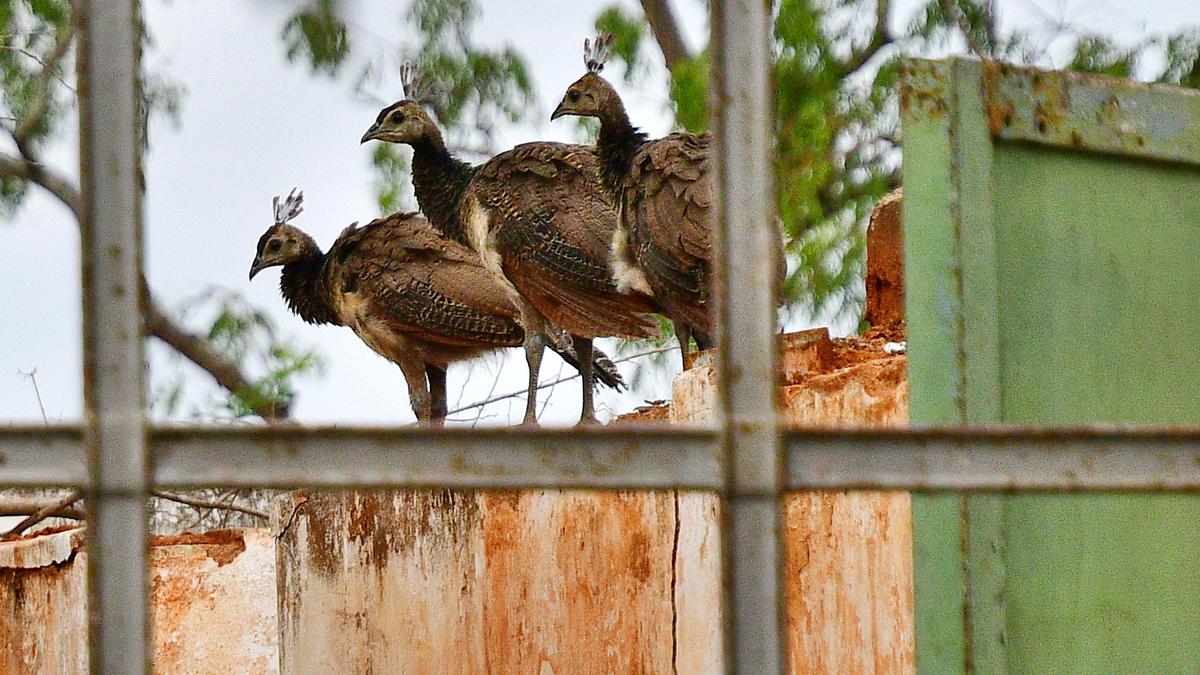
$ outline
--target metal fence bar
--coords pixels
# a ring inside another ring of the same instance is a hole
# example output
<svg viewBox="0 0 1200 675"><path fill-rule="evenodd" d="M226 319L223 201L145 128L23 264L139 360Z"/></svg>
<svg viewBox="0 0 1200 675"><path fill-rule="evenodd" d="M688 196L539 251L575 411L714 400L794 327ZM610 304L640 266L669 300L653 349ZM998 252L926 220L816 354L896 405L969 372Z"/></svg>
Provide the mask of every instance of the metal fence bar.
<svg viewBox="0 0 1200 675"><path fill-rule="evenodd" d="M613 489L680 488L719 490L722 486L719 437L711 430L670 428L640 429L616 427L588 431L509 428L479 430L293 429L224 430L187 428L163 430L152 435L156 485L167 487L214 485L237 487L262 486L351 487L449 487L463 489L503 489L549 487Z"/></svg>
<svg viewBox="0 0 1200 675"><path fill-rule="evenodd" d="M718 195L715 278L717 285L719 417L724 439L728 498L722 508L724 668L737 673L781 673L784 660L780 494L783 460L780 450L776 395L777 360L775 330L779 255L772 171L772 105L769 58L771 3L766 0L717 0L712 3L713 55L714 168Z"/></svg>
<svg viewBox="0 0 1200 675"><path fill-rule="evenodd" d="M918 491L1034 491L1200 491L1200 431L1165 429L1044 429L965 428L876 431L850 431L797 432L788 437L789 489L896 489Z"/></svg>
<svg viewBox="0 0 1200 675"><path fill-rule="evenodd" d="M440 433L426 430L373 428L239 428L235 427L155 427L149 431L155 486L176 488L192 486L359 487L444 485L461 489L571 488L622 489L696 489L724 492L720 439L714 431L663 426L568 430L480 429ZM1084 427L1044 428L987 426L901 429L803 429L784 435L788 458L786 489L891 489L917 491L1200 491L1200 429ZM83 486L87 479L83 433L79 426L0 426L0 486Z"/></svg>
<svg viewBox="0 0 1200 675"><path fill-rule="evenodd" d="M0 487L82 487L87 479L87 471L83 430L78 426L52 426L39 425L19 427L11 426L0 427Z"/></svg>
<svg viewBox="0 0 1200 675"><path fill-rule="evenodd" d="M141 110L138 80L141 34L136 0L85 0L76 6L80 25L78 59L79 77L81 190L84 210L82 252L84 351L84 393L90 481L86 488L88 520L89 656L92 673L150 672L147 573L147 451L144 425L143 356L139 299L141 248L140 225L140 194Z"/></svg>

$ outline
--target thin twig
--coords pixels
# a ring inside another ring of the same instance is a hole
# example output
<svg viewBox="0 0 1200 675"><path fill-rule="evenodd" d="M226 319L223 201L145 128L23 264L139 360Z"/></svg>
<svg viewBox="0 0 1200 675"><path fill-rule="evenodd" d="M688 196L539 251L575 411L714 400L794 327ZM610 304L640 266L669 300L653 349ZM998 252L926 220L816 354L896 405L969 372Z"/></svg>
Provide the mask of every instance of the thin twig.
<svg viewBox="0 0 1200 675"><path fill-rule="evenodd" d="M31 380L35 395L44 424L49 424L48 417L44 405L43 400L40 394L40 390L36 379L37 369L35 368L28 372L18 370L18 374L21 376L27 377Z"/></svg>
<svg viewBox="0 0 1200 675"><path fill-rule="evenodd" d="M501 401L515 399L525 395L528 391L524 389L505 394L492 396L480 401L453 409L447 412L447 416L470 410L472 410ZM613 360L614 365L644 357L668 352L676 350L679 346L670 346L638 353ZM540 383L535 390L551 388L558 384L570 381L579 377L577 371L575 374L563 377L559 377L551 381Z"/></svg>
<svg viewBox="0 0 1200 675"><path fill-rule="evenodd" d="M39 64L45 69L50 68L52 64L51 62L55 61L61 57L56 57L53 53L45 60L39 55L25 48L8 45L0 44L0 49L11 51L21 54L33 60ZM67 81L55 73L51 73L54 78L59 80L59 82L72 91L75 91ZM59 46L56 45L56 51Z"/></svg>
<svg viewBox="0 0 1200 675"><path fill-rule="evenodd" d="M564 365L565 367L565 362L560 362L560 366L556 378L556 384L551 385L548 391L544 397L540 411L536 414L539 421L544 414L550 402L554 390L557 385L557 380L561 378Z"/></svg>
<svg viewBox="0 0 1200 675"><path fill-rule="evenodd" d="M20 534L26 530L49 517L56 517L57 513L66 509L82 498L82 493L78 490L74 490L65 497L55 502L46 505L33 513L5 533L6 537Z"/></svg>
<svg viewBox="0 0 1200 675"><path fill-rule="evenodd" d="M497 371L491 387L487 396L491 397L494 393L499 383L501 375L503 371L503 363L497 369ZM473 428L477 426L483 414L484 410L483 406L480 406L477 411L474 419L471 425ZM456 402L456 407L460 405L461 401L461 394L460 396L460 400ZM447 417L450 415L447 412ZM465 386L463 390L465 393Z"/></svg>
<svg viewBox="0 0 1200 675"><path fill-rule="evenodd" d="M56 72L59 63L65 56L70 47L74 33L73 28L68 28L57 35L54 47L42 64L42 70L37 79L39 93L32 107L14 131L12 136L21 154L28 159L33 159L33 152L29 145L29 138L44 118L53 95L50 80L55 77L69 90L74 91Z"/></svg>
<svg viewBox="0 0 1200 675"><path fill-rule="evenodd" d="M269 521L270 515L260 510L230 502L229 503L193 498L185 495L157 490L151 492L152 496L202 509L220 509L238 512Z"/></svg>

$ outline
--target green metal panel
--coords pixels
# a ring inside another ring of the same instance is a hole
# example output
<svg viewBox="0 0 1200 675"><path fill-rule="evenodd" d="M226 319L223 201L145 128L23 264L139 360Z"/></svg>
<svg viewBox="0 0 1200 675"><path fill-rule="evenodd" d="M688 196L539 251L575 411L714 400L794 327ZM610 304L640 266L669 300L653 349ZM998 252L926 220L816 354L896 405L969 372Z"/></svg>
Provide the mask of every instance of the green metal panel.
<svg viewBox="0 0 1200 675"><path fill-rule="evenodd" d="M1200 95L1194 92L1091 77L956 60L909 62L902 91L905 173L904 211L912 419L914 423L1010 423L1060 425L1097 423L1200 424L1200 380L1195 367L1200 331ZM1091 494L973 495L916 495L914 507L918 668L923 672L1195 672L1200 669L1200 496Z"/></svg>

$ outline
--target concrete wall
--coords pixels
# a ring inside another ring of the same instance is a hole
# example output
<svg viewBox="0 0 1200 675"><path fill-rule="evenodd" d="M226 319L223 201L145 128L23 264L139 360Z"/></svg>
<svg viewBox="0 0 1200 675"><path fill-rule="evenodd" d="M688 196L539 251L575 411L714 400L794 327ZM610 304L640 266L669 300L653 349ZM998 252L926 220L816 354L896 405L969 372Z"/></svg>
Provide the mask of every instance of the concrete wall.
<svg viewBox="0 0 1200 675"><path fill-rule="evenodd" d="M278 672L278 639L275 588L275 539L265 528L155 538L152 543L150 582L154 625L155 672L171 674L269 674ZM0 673L34 673L52 675L87 672L86 624L87 602L85 585L87 557L82 527L0 543Z"/></svg>
<svg viewBox="0 0 1200 675"><path fill-rule="evenodd" d="M277 503L277 517L290 521L279 546L282 670L291 673L357 672L556 673L659 673L671 671L675 598L693 599L694 590L715 597L715 580L693 573L690 562L673 559L673 534L680 519L674 493L646 494L536 491L519 493L455 493L447 491L297 494ZM682 645L695 661L712 663L717 647L705 632L687 631L699 641ZM699 597L693 604L711 607L711 597Z"/></svg>
<svg viewBox="0 0 1200 675"><path fill-rule="evenodd" d="M721 673L718 501L713 494L680 492L629 493L545 491L465 494L446 491L329 493L295 493L277 501L274 515L281 532L279 551L282 672L289 673L356 672L571 673ZM911 509L907 493L814 492L788 495L784 500L790 669L794 673L893 673L913 670ZM832 342L823 330L783 337L783 410L798 425L895 425L908 419L904 357L886 354L880 335ZM675 422L702 422L711 418L715 392L711 365L703 355L675 382L668 418ZM638 419L662 417L662 410L639 413Z"/></svg>

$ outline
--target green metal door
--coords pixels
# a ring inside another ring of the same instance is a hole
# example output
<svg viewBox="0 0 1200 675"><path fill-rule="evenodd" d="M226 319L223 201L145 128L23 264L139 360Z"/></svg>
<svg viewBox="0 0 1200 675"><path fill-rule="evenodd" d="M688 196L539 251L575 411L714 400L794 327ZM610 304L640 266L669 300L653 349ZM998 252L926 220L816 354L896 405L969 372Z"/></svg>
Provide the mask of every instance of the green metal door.
<svg viewBox="0 0 1200 675"><path fill-rule="evenodd" d="M902 92L907 303L912 422L916 424L1000 423L1063 426L1087 424L1200 425L1200 100L1198 92L1078 75L958 60L909 63ZM914 499L918 667L922 672L1121 673L1200 672L1200 497L1192 494L1024 494L922 495Z"/></svg>

